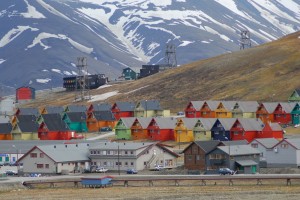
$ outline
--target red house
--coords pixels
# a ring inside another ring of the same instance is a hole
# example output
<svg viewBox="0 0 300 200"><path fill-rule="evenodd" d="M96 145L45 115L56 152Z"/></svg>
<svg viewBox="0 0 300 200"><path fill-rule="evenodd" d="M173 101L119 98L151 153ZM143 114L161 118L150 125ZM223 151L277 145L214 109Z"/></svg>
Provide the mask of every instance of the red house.
<svg viewBox="0 0 300 200"><path fill-rule="evenodd" d="M135 104L132 102L118 102L114 103L111 109L111 110L117 121L122 117L134 117L134 112Z"/></svg>
<svg viewBox="0 0 300 200"><path fill-rule="evenodd" d="M260 118L264 124L271 122L273 122L274 114L274 112L278 104L279 103L272 102L270 103L260 103L260 104L256 112L256 118Z"/></svg>
<svg viewBox="0 0 300 200"><path fill-rule="evenodd" d="M216 110L220 102L221 101L205 101L200 110L200 118L215 118L216 116L215 110Z"/></svg>
<svg viewBox="0 0 300 200"><path fill-rule="evenodd" d="M264 125L260 119L248 118L241 118L237 119L230 130L230 136L231 140L246 140L249 142L250 142L256 138L257 138L257 134L260 132L262 132Z"/></svg>
<svg viewBox="0 0 300 200"><path fill-rule="evenodd" d="M21 87L16 89L16 102L22 101L25 100L30 100L35 99L35 89L31 87Z"/></svg>
<svg viewBox="0 0 300 200"><path fill-rule="evenodd" d="M277 123L267 123L263 126L265 127L263 128L261 133L260 131L257 135L257 138L270 138L281 139L279 140L283 139L283 135L284 133L282 127Z"/></svg>
<svg viewBox="0 0 300 200"><path fill-rule="evenodd" d="M107 103L103 103L99 104L92 104L88 107L87 112L87 113L91 113L95 111L111 111L111 105Z"/></svg>
<svg viewBox="0 0 300 200"><path fill-rule="evenodd" d="M153 118L150 122L148 128L147 127L148 135L148 139L158 141L163 141L174 140L174 131L176 124L177 120L173 118Z"/></svg>
<svg viewBox="0 0 300 200"><path fill-rule="evenodd" d="M278 103L277 107L276 107L274 112L273 121L271 122L276 122L280 124L288 124L292 123L292 118L291 111L292 113L294 106L295 108L296 103L289 103L286 102L282 103Z"/></svg>
<svg viewBox="0 0 300 200"><path fill-rule="evenodd" d="M69 130L69 129L67 125L61 118L60 114L43 114L42 117L43 118L38 130L38 136L40 140L68 140L76 138L78 138L77 134L73 131Z"/></svg>
<svg viewBox="0 0 300 200"><path fill-rule="evenodd" d="M205 101L190 101L185 110L185 116L188 118L199 118L200 116L200 110L204 102Z"/></svg>

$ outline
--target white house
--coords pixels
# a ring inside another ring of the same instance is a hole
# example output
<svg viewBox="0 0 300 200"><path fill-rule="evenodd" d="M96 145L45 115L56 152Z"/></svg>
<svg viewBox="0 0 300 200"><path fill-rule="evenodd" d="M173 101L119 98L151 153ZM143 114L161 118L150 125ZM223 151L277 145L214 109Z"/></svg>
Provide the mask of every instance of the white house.
<svg viewBox="0 0 300 200"><path fill-rule="evenodd" d="M269 163L271 162L270 158L271 158L274 151L273 147L279 143L279 140L278 140L274 138L262 138L260 139L255 139L250 143L248 144L252 147L260 151L261 152L260 159L261 162Z"/></svg>

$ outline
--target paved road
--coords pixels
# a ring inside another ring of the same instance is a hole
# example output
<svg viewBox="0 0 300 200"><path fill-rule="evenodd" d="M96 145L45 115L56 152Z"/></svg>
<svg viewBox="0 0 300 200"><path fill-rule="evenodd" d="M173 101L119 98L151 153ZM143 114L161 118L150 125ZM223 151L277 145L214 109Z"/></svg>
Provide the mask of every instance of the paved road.
<svg viewBox="0 0 300 200"><path fill-rule="evenodd" d="M98 136L86 139L89 140L93 140L104 139L115 135L115 132L113 131L109 131L111 132L107 132L103 134L102 133Z"/></svg>

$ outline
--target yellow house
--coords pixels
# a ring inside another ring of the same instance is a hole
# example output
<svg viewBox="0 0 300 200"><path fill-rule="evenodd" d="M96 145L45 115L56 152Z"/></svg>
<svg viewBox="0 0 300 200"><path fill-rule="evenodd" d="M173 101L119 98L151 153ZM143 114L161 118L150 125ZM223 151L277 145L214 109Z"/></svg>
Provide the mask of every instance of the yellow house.
<svg viewBox="0 0 300 200"><path fill-rule="evenodd" d="M232 118L232 114L231 110L232 110L236 102L234 101L221 101L215 111L216 115L215 117L218 118Z"/></svg>
<svg viewBox="0 0 300 200"><path fill-rule="evenodd" d="M157 116L165 117L169 117L170 115L170 110L163 110L160 105L159 101L155 100L143 100L139 102L138 102L135 107L134 110L134 117L159 117Z"/></svg>
<svg viewBox="0 0 300 200"><path fill-rule="evenodd" d="M30 121L22 121L24 122L19 122L15 125L14 126L12 130L12 140L39 140L38 135L38 123L34 121L28 122Z"/></svg>
<svg viewBox="0 0 300 200"><path fill-rule="evenodd" d="M214 124L217 119L218 118L197 118L197 120L193 129L194 141L207 141L212 140L211 133L211 128L212 128Z"/></svg>
<svg viewBox="0 0 300 200"><path fill-rule="evenodd" d="M178 118L177 121L176 126L174 130L174 135L175 141L180 143L181 142L193 142L194 140L193 129L197 120L196 118Z"/></svg>
<svg viewBox="0 0 300 200"><path fill-rule="evenodd" d="M256 101L237 101L233 107L232 112L232 118L256 118L256 112L259 106L258 102Z"/></svg>

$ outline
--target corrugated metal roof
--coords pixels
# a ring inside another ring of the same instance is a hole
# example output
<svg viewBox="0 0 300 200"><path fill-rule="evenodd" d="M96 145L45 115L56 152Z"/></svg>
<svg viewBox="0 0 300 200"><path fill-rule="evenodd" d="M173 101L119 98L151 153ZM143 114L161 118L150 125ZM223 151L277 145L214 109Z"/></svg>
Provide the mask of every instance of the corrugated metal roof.
<svg viewBox="0 0 300 200"><path fill-rule="evenodd" d="M108 111L94 111L93 113L94 117L98 120L96 121L114 121L116 120L112 112L110 110Z"/></svg>
<svg viewBox="0 0 300 200"><path fill-rule="evenodd" d="M66 123L62 120L60 114L42 114L43 120L47 127L49 131L65 131L69 130L69 128Z"/></svg>
<svg viewBox="0 0 300 200"><path fill-rule="evenodd" d="M252 160L238 160L236 161L239 165L244 166L249 166L258 165L258 163Z"/></svg>
<svg viewBox="0 0 300 200"><path fill-rule="evenodd" d="M218 148L227 154L230 154L231 156L242 155L259 154L260 154L260 151L256 150L258 149L255 149L248 145L235 145L231 146L231 145L229 146L220 146L216 148Z"/></svg>
<svg viewBox="0 0 300 200"><path fill-rule="evenodd" d="M17 122L30 122L38 120L36 119L38 118L34 115L20 115L16 116L17 118Z"/></svg>
<svg viewBox="0 0 300 200"><path fill-rule="evenodd" d="M11 123L0 123L0 134L10 134L12 130L12 127Z"/></svg>
<svg viewBox="0 0 300 200"><path fill-rule="evenodd" d="M255 141L261 144L267 148L271 148L276 145L279 141L274 138L263 138L259 139L256 139L250 143L255 143Z"/></svg>
<svg viewBox="0 0 300 200"><path fill-rule="evenodd" d="M247 131L261 131L264 127L264 125L262 121L258 118L239 118L236 120L238 120L246 132Z"/></svg>
<svg viewBox="0 0 300 200"><path fill-rule="evenodd" d="M84 105L68 105L66 109L68 113L69 112L86 112L87 111L87 107Z"/></svg>
<svg viewBox="0 0 300 200"><path fill-rule="evenodd" d="M19 112L19 115L33 115L38 116L40 114L37 108L18 108Z"/></svg>
<svg viewBox="0 0 300 200"><path fill-rule="evenodd" d="M22 132L38 132L39 124L35 121L20 121L22 122L18 122L17 125L21 131Z"/></svg>
<svg viewBox="0 0 300 200"><path fill-rule="evenodd" d="M138 117L136 118L141 125L143 129L146 129L149 125L150 121L151 123L152 117Z"/></svg>
<svg viewBox="0 0 300 200"><path fill-rule="evenodd" d="M226 110L228 111L232 111L234 107L234 106L236 103L236 101L221 101L221 102Z"/></svg>
<svg viewBox="0 0 300 200"><path fill-rule="evenodd" d="M147 147L156 143L151 142L143 142L145 143L139 142L98 142L100 143L95 143L91 144L89 149L91 150L95 149L112 150L118 150L118 148L121 150L136 150L142 148Z"/></svg>
<svg viewBox="0 0 300 200"><path fill-rule="evenodd" d="M69 118L71 122L85 122L87 118L86 113L84 112L68 112L64 114L66 115L64 116L68 116L68 118Z"/></svg>
<svg viewBox="0 0 300 200"><path fill-rule="evenodd" d="M134 111L135 105L135 103L131 102L117 102L115 103L117 107L118 107L121 112L132 111Z"/></svg>
<svg viewBox="0 0 300 200"><path fill-rule="evenodd" d="M94 111L111 111L111 105L107 103L102 103L100 104L93 104L93 107Z"/></svg>
<svg viewBox="0 0 300 200"><path fill-rule="evenodd" d="M283 139L286 141L295 147L295 148L300 149L300 138L292 138L290 139Z"/></svg>
<svg viewBox="0 0 300 200"><path fill-rule="evenodd" d="M49 106L45 107L45 108L48 114L56 113L61 114L64 112L64 108L61 106Z"/></svg>
<svg viewBox="0 0 300 200"><path fill-rule="evenodd" d="M144 108L146 110L162 110L162 109L158 100L143 100L139 102L142 108Z"/></svg>
<svg viewBox="0 0 300 200"><path fill-rule="evenodd" d="M283 131L283 128L279 125L281 124L275 123L269 123L270 126L273 131Z"/></svg>
<svg viewBox="0 0 300 200"><path fill-rule="evenodd" d="M222 143L226 146L241 145L247 145L248 143L248 141L246 140L235 140L231 141L221 141L221 143Z"/></svg>

